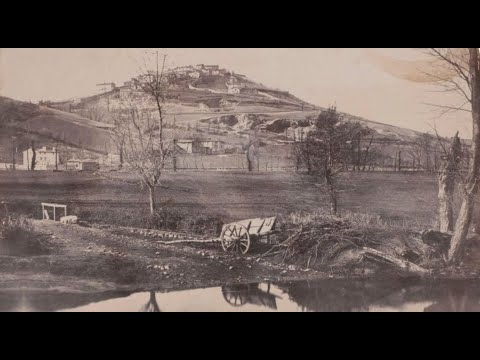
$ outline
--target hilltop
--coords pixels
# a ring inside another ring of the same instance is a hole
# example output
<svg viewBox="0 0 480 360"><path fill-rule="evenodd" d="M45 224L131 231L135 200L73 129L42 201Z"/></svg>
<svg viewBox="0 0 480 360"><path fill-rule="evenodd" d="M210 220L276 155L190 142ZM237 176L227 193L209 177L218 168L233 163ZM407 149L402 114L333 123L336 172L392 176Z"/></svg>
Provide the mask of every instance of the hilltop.
<svg viewBox="0 0 480 360"><path fill-rule="evenodd" d="M189 139L203 137L222 141L235 147L245 147L254 132L261 140L263 145L281 145L302 139L312 127L312 120L324 109L320 107L302 100L287 91L273 88L255 81L244 75L233 72L216 65L196 65L172 69L167 72L172 84L165 104L165 134L169 137ZM19 102L5 98L0 98L0 124L21 133L36 134L46 141L53 140L72 146L104 154L115 150L112 145L108 130L112 127L113 120L111 114L121 107L124 100L132 96L140 100L140 108L155 110L155 104L143 95L138 87L138 82L135 77L119 86L112 83L108 90L88 97L58 102L43 102L38 105ZM421 134L415 131L368 120L351 114L342 114L346 120L358 122L373 130L373 141L381 147L381 151L392 163L399 146L409 147L413 143L417 142ZM1 154L9 154L11 145L10 135L4 131L4 139L0 140ZM275 147L274 152L278 154L279 148ZM29 146L27 141L23 146Z"/></svg>
<svg viewBox="0 0 480 360"><path fill-rule="evenodd" d="M302 100L285 90L275 89L250 79L246 76L224 69L217 65L195 65L176 68L168 71L172 84L165 106L167 110L166 122L173 127L188 129L201 129L205 132L231 136L246 136L254 130L259 130L262 137L268 142L276 142L285 140L285 133L290 140L299 136L301 131L307 132L311 125L308 120L314 118L323 108ZM139 91L136 85L136 79L132 79L119 86L112 83L108 91L81 99L46 104L50 107L76 113L103 122L112 123L109 112L121 106L122 99ZM421 133L399 127L375 122L349 114L343 114L346 119L361 123L374 131L376 140L384 142L390 141L399 144L413 142ZM154 109L154 104L145 100L141 107Z"/></svg>

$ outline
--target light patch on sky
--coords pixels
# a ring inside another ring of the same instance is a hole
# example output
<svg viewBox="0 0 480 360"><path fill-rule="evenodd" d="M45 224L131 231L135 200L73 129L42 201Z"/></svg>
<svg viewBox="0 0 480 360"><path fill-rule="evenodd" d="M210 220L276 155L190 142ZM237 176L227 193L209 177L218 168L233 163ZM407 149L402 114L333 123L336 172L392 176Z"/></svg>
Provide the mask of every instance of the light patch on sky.
<svg viewBox="0 0 480 360"><path fill-rule="evenodd" d="M438 111L424 103L457 104L462 100L450 95L435 93L432 86L412 82L393 75L373 60L372 55L386 59L416 61L425 57L414 49L361 49L341 48L301 49L223 48L217 49L176 48L164 50L169 54L169 64L176 66L195 64L216 64L246 76L263 84L288 91L300 98L320 106L328 106L336 103L339 110L376 121L421 131L431 131L435 123L441 135L452 136L458 129L463 137L471 137L471 122L466 113L456 113L440 117ZM14 49L0 50L0 95L20 100L36 102L40 100L62 100L95 94L99 89L96 84L113 82L121 84L137 74L142 49Z"/></svg>

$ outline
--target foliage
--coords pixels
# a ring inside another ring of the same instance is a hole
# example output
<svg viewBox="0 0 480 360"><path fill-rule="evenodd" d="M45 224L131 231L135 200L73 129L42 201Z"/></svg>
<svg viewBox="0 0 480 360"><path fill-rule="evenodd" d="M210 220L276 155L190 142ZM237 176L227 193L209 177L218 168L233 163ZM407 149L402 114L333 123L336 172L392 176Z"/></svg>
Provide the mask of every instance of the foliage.
<svg viewBox="0 0 480 360"><path fill-rule="evenodd" d="M154 215L150 216L145 223L145 227L149 228L174 231L209 236L219 236L225 219L218 215L211 215L200 212L193 212L188 209L167 206L163 206L156 211Z"/></svg>
<svg viewBox="0 0 480 360"><path fill-rule="evenodd" d="M344 120L341 114L337 112L336 107L332 107L327 110L322 111L314 123L314 128L308 133L306 141L299 149L303 154L302 157L308 166L309 173L320 176L324 178L327 190L330 196L332 214L337 214L337 201L338 197L337 180L339 174L348 170L348 166L356 160L360 167L361 159L361 139L369 133L369 130L357 123L352 123Z"/></svg>
<svg viewBox="0 0 480 360"><path fill-rule="evenodd" d="M24 217L12 218L8 217L0 221L0 254L12 256L29 256L46 254L50 253L51 249L49 242L46 239L44 235L35 232L29 219Z"/></svg>

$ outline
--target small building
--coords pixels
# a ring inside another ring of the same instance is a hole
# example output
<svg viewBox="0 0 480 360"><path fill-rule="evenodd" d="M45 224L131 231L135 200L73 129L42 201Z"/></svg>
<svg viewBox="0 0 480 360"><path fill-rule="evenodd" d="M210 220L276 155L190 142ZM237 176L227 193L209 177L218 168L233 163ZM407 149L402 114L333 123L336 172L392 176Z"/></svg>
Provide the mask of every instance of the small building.
<svg viewBox="0 0 480 360"><path fill-rule="evenodd" d="M59 155L56 147L50 147L46 146L35 150L35 166L34 170L55 170L59 164ZM31 170L33 155L33 150L30 148L23 152L23 162L25 170Z"/></svg>
<svg viewBox="0 0 480 360"><path fill-rule="evenodd" d="M98 160L99 165L104 166L118 166L120 165L122 160L119 154L116 154L110 153L106 155L102 155Z"/></svg>
<svg viewBox="0 0 480 360"><path fill-rule="evenodd" d="M67 161L66 168L67 170L76 171L97 171L99 168L98 162L94 160L79 160L74 159Z"/></svg>
<svg viewBox="0 0 480 360"><path fill-rule="evenodd" d="M202 140L204 141L200 141L200 148L202 149L202 153L211 154L216 154L223 153L225 150L225 144L223 141L213 140Z"/></svg>
<svg viewBox="0 0 480 360"><path fill-rule="evenodd" d="M195 79L199 79L201 76L200 72L198 71L192 70L187 73L187 77L188 76L191 78Z"/></svg>
<svg viewBox="0 0 480 360"><path fill-rule="evenodd" d="M244 88L244 85L241 85L233 83L227 83L227 92L230 94L239 94L241 93L243 88Z"/></svg>
<svg viewBox="0 0 480 360"><path fill-rule="evenodd" d="M189 154L193 154L194 152L194 145L195 141L193 140L177 140L176 144L180 149Z"/></svg>
<svg viewBox="0 0 480 360"><path fill-rule="evenodd" d="M208 154L206 155L214 154L223 153L225 149L225 144L223 141L213 140L208 139L204 140L197 139L195 140L177 140L177 146L184 152L188 154Z"/></svg>

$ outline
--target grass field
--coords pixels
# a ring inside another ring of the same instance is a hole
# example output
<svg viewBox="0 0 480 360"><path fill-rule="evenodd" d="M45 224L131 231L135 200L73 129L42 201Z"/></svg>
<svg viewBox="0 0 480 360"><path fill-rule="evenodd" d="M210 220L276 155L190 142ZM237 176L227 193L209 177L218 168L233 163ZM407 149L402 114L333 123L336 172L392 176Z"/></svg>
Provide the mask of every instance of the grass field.
<svg viewBox="0 0 480 360"><path fill-rule="evenodd" d="M295 211L309 211L328 207L327 197L311 176L289 173L201 172L178 172L166 174L157 195L159 201L192 213L214 215L226 220L232 220L289 213ZM18 172L0 172L0 200L8 203L9 210L41 218L40 202L53 202L70 205L70 212L88 221L106 222L129 226L139 225L137 219L148 218L148 192L139 185L130 185L120 182L113 182L98 175L83 173ZM340 211L379 215L381 219L408 226L431 227L435 219L436 183L434 176L422 174L382 173L363 173L359 174L349 174L342 181ZM6 210L1 208L0 214Z"/></svg>

